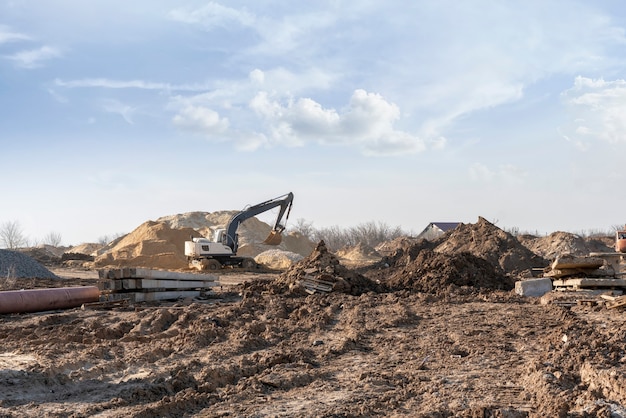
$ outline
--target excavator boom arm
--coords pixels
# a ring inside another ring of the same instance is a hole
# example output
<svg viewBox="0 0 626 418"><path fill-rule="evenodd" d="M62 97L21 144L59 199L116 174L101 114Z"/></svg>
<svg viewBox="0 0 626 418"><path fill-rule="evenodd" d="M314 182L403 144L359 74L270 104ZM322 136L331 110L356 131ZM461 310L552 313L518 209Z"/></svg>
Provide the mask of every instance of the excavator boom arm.
<svg viewBox="0 0 626 418"><path fill-rule="evenodd" d="M239 226L243 221L274 208L280 207L280 209L270 235L264 242L275 245L280 243L280 233L286 228L281 223L283 216L287 221L293 201L293 193L289 193L267 201L248 207L232 217L226 228L226 232L223 243L228 246L236 253L238 247L237 232Z"/></svg>

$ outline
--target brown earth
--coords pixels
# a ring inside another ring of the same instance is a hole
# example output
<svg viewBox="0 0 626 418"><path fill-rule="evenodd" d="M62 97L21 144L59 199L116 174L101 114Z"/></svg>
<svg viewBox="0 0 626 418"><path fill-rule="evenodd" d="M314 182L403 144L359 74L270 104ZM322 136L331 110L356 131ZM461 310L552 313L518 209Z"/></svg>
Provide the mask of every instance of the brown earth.
<svg viewBox="0 0 626 418"><path fill-rule="evenodd" d="M349 253L353 259L373 254L370 248L333 254L320 241L309 255L278 274L223 274L220 279L223 286L206 299L8 315L0 315L0 416L13 417L395 417L626 417L626 312L597 305L541 305L538 299L519 297L510 289L517 273L547 262L538 250L530 251L513 237L480 218L476 225L464 225L433 243L404 238L375 250L380 254L360 266L345 266L342 261ZM54 268L60 279L15 279L16 288L93 284L97 276L94 270ZM308 294L301 284L306 277L334 284L331 293ZM558 247L559 236L542 248Z"/></svg>

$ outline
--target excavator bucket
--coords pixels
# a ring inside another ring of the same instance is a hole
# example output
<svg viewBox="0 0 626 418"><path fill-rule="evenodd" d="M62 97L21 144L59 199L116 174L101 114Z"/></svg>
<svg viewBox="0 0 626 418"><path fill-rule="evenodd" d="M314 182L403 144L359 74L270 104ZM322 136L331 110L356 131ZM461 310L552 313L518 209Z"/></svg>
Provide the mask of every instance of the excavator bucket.
<svg viewBox="0 0 626 418"><path fill-rule="evenodd" d="M263 241L264 244L271 245L278 245L282 242L282 238L281 231L276 230L272 230L268 237Z"/></svg>

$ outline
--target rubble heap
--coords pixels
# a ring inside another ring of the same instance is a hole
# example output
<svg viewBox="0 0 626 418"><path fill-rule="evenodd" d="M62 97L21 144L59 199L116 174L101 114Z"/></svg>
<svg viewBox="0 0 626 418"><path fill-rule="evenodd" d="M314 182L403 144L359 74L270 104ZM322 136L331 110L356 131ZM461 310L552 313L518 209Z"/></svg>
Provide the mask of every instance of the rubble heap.
<svg viewBox="0 0 626 418"><path fill-rule="evenodd" d="M325 242L321 240L310 255L293 265L271 284L271 292L276 293L288 293L296 295L306 295L316 293L341 292L354 295L358 295L378 288L377 284L360 274L356 273L342 265L337 257L327 249Z"/></svg>

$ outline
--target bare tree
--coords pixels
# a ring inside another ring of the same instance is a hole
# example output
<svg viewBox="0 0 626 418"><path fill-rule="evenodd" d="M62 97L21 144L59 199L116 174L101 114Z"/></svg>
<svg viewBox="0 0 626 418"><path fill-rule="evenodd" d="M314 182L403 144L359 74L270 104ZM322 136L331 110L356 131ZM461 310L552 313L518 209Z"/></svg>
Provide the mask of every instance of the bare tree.
<svg viewBox="0 0 626 418"><path fill-rule="evenodd" d="M291 228L293 230L298 232L304 236L312 240L314 237L314 233L315 231L312 222L307 221L303 218L299 218Z"/></svg>
<svg viewBox="0 0 626 418"><path fill-rule="evenodd" d="M335 251L343 247L363 244L373 248L379 244L386 241L392 240L400 236L407 235L400 227L390 227L384 223L380 222L370 222L347 228L341 228L337 226L319 229L313 229L310 238L314 241L318 241L323 240L327 246L331 251Z"/></svg>
<svg viewBox="0 0 626 418"><path fill-rule="evenodd" d="M16 249L24 246L27 241L23 233L21 226L18 221L7 221L0 226L0 242L3 244L4 248L12 249Z"/></svg>
<svg viewBox="0 0 626 418"><path fill-rule="evenodd" d="M49 232L43 239L44 244L56 247L60 246L60 245L62 241L62 237L60 233L56 232L52 231L54 232Z"/></svg>

